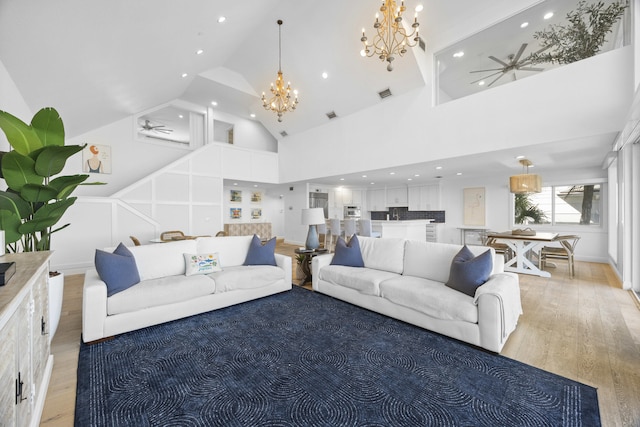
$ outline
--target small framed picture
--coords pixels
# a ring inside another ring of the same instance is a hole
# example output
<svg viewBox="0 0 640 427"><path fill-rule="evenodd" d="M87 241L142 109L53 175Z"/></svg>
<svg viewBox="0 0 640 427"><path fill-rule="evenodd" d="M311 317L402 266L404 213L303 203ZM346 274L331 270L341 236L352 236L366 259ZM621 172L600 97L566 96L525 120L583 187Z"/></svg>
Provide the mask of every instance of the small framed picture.
<svg viewBox="0 0 640 427"><path fill-rule="evenodd" d="M230 218L233 219L241 219L242 217L242 208L230 208Z"/></svg>
<svg viewBox="0 0 640 427"><path fill-rule="evenodd" d="M262 192L258 191L253 191L251 195L251 202L254 203L260 203L262 200Z"/></svg>
<svg viewBox="0 0 640 427"><path fill-rule="evenodd" d="M260 208L255 208L251 210L251 218L254 219L261 219L262 215L262 209Z"/></svg>
<svg viewBox="0 0 640 427"><path fill-rule="evenodd" d="M82 151L83 164L82 167L83 172L88 173L94 173L111 174L111 150L109 145L89 144Z"/></svg>
<svg viewBox="0 0 640 427"><path fill-rule="evenodd" d="M241 203L242 201L242 191L238 190L230 190L230 202L237 203Z"/></svg>

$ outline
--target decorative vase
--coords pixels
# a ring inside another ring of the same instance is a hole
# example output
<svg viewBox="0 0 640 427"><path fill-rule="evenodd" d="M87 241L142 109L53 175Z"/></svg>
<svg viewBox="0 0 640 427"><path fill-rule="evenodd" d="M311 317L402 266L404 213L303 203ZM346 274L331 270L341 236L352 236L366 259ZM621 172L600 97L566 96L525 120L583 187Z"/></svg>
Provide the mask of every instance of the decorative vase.
<svg viewBox="0 0 640 427"><path fill-rule="evenodd" d="M57 329L61 315L64 286L64 274L60 272L50 272L48 284L49 302L49 340L51 341Z"/></svg>

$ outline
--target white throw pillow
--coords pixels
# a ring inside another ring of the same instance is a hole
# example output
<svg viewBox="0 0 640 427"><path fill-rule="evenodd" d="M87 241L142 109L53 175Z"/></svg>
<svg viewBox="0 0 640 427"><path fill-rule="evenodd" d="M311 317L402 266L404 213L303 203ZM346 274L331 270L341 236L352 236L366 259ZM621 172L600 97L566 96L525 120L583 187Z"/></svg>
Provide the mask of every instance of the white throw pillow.
<svg viewBox="0 0 640 427"><path fill-rule="evenodd" d="M208 274L223 270L220 266L219 257L218 253L194 254L184 253L185 265L185 275L188 276L199 274Z"/></svg>

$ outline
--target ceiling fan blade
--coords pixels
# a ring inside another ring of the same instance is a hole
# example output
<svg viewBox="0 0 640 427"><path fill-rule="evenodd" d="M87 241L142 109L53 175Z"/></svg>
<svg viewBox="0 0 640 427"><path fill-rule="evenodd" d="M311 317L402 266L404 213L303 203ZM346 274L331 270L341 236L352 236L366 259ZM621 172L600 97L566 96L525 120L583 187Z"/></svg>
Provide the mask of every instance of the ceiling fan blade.
<svg viewBox="0 0 640 427"><path fill-rule="evenodd" d="M485 76L481 78L470 83L470 84L474 84L491 77L502 73L502 71L501 71Z"/></svg>
<svg viewBox="0 0 640 427"><path fill-rule="evenodd" d="M488 87L492 86L495 82L505 75L505 73L503 73L495 79L490 83L489 82Z"/></svg>
<svg viewBox="0 0 640 427"><path fill-rule="evenodd" d="M499 63L505 67L507 67L510 65L503 61L493 56L489 56L489 58Z"/></svg>
<svg viewBox="0 0 640 427"><path fill-rule="evenodd" d="M502 68L496 68L494 69L477 70L471 71L469 72L471 73L487 72L494 71L500 71L504 69Z"/></svg>
<svg viewBox="0 0 640 427"><path fill-rule="evenodd" d="M512 75L512 81L516 81L517 79L517 77L515 71L514 71Z"/></svg>
<svg viewBox="0 0 640 427"><path fill-rule="evenodd" d="M517 64L517 63L522 55L527 46L527 43L523 43L515 56L511 62L513 64Z"/></svg>
<svg viewBox="0 0 640 427"><path fill-rule="evenodd" d="M530 71L539 72L544 71L544 68L520 67L518 67L518 70L525 71Z"/></svg>

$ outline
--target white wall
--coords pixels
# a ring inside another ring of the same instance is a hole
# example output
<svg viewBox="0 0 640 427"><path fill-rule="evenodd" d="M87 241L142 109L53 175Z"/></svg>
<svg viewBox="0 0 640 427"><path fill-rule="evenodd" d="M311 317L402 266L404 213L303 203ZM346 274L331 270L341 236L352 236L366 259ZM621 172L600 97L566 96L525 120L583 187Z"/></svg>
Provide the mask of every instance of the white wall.
<svg viewBox="0 0 640 427"><path fill-rule="evenodd" d="M223 215L224 223L259 223L270 222L272 226L272 236L284 237L284 202L279 192L269 190L264 187L256 186L247 187L243 186L228 185L224 186L223 197L224 202L223 209ZM242 203L230 203L230 190L242 191ZM230 219L230 208L242 208L242 218L238 220ZM259 203L250 201L252 192L261 192L262 199ZM262 209L262 217L259 219L252 219L251 211L258 208Z"/></svg>
<svg viewBox="0 0 640 427"><path fill-rule="evenodd" d="M632 93L632 49L627 47L612 51L544 73L489 90L485 92L432 107L429 88L419 89L401 96L387 98L375 106L279 141L281 182L312 181L316 178L454 157L476 153L585 137L619 131L626 115L626 105L630 105ZM300 162L312 153L314 162Z"/></svg>
<svg viewBox="0 0 640 427"><path fill-rule="evenodd" d="M8 72L0 60L0 110L6 111L29 124L35 112L31 111ZM10 147L4 134L4 132L0 132L0 151L9 151Z"/></svg>

